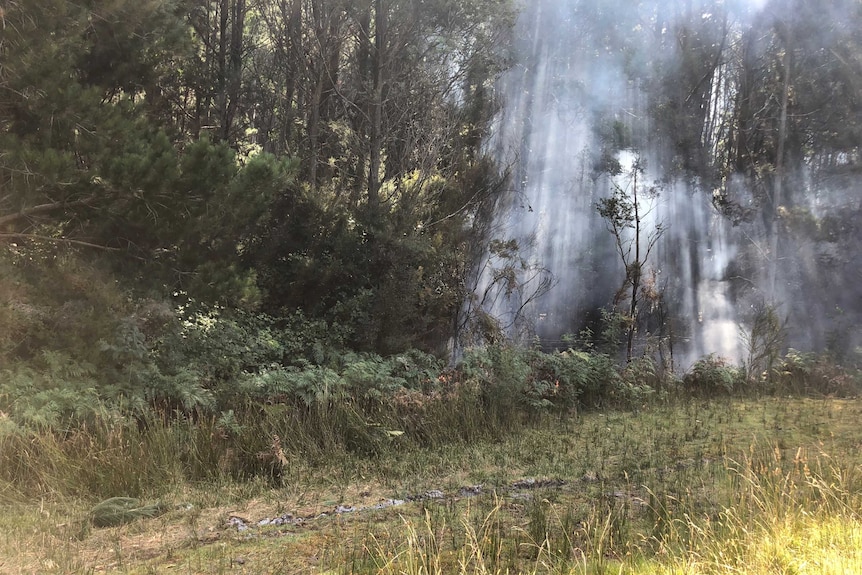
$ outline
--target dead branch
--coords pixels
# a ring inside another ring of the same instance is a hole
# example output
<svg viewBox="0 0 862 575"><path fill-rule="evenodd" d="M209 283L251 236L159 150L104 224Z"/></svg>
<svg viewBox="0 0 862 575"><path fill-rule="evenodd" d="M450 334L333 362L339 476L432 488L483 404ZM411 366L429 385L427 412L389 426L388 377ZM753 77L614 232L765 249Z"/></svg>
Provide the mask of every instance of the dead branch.
<svg viewBox="0 0 862 575"><path fill-rule="evenodd" d="M24 233L0 233L0 240L29 239L74 245L112 252L118 252L122 251L121 249L68 238L60 238Z"/></svg>

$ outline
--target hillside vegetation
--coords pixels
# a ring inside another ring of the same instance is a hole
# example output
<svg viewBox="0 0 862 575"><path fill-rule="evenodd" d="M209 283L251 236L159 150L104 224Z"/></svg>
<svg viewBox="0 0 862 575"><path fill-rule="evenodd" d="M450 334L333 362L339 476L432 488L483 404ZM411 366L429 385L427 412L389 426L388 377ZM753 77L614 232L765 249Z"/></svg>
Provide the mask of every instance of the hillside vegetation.
<svg viewBox="0 0 862 575"><path fill-rule="evenodd" d="M604 1L571 0L571 21L589 31L597 61L612 55L623 82L642 105L637 130L617 119L619 110L574 106L591 143L575 161L595 188L622 174L621 156L656 151L656 174L708 199L709 216L763 231L719 271L742 305L741 362L711 355L679 365L700 309L683 318L666 301L697 286L648 272L640 241L639 162L608 203L587 201L607 222L622 257L582 244L561 247L623 268L612 289L590 284L590 308L565 310L573 333L540 342L529 304L558 282L498 220L506 202L534 211L522 193L523 171L495 149L503 72L520 72L515 55L519 3L508 0L0 0L0 529L0 573L355 573L359 574L860 573L860 391L858 194L862 7L852 0L835 0L822 10L803 0L769 0L760 13L724 0L638 2L616 21ZM512 325L493 313L495 296L517 303ZM578 95L607 91L601 77L592 88L568 81Z"/></svg>
<svg viewBox="0 0 862 575"><path fill-rule="evenodd" d="M0 282L17 329L4 334L5 361L0 391L0 497L5 507L0 571L5 573L156 572L213 573L762 573L766 572L849 573L859 567L861 461L857 400L860 373L826 358L792 351L771 356L766 370L737 368L716 357L705 358L678 376L645 357L620 366L599 338L574 337L568 351L551 353L501 344L472 349L454 367L418 350L390 356L345 351L328 326L297 315L288 323L264 315L195 306L190 300L135 300L98 268L58 254L40 262L9 259Z"/></svg>

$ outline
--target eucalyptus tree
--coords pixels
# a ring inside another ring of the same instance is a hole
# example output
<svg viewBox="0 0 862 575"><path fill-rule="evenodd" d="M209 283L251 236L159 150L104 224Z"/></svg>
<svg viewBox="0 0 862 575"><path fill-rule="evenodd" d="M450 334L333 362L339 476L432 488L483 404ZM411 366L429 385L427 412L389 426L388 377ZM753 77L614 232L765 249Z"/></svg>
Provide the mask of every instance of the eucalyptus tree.
<svg viewBox="0 0 862 575"><path fill-rule="evenodd" d="M678 87L683 101L708 101L708 115L699 115L702 106L669 114L670 122L658 122L663 137L679 149L703 153L704 161L686 166L688 176L710 195L715 205L745 231L739 253L728 270L737 297L749 298L754 308L766 302L781 308L810 340L800 345L832 345L841 338L822 335L857 314L859 293L854 270L858 269L857 227L849 222L859 216L858 185L859 163L862 73L862 4L849 0L806 2L799 0L773 0L753 6L742 2L725 2L703 11L704 3L694 2L694 14L702 19L699 36L710 39L700 57L696 46L680 42L668 52L679 55L670 62L691 59L703 73L687 74L666 66L664 84ZM699 75L710 90L695 90ZM700 145L691 145L698 130L704 135ZM683 122L693 129L667 129Z"/></svg>
<svg viewBox="0 0 862 575"><path fill-rule="evenodd" d="M646 291L645 286L648 275L647 265L653 250L664 232L664 222L657 222L651 230L645 225L656 208L655 201L658 195L658 188L645 185L645 165L642 158L634 157L631 167L609 175L614 176L611 195L598 201L596 208L614 239L616 251L625 270L624 280L614 299L615 306L623 304L626 336L626 360L632 361L635 335L638 330L641 301ZM619 176L623 176L623 181L619 181Z"/></svg>

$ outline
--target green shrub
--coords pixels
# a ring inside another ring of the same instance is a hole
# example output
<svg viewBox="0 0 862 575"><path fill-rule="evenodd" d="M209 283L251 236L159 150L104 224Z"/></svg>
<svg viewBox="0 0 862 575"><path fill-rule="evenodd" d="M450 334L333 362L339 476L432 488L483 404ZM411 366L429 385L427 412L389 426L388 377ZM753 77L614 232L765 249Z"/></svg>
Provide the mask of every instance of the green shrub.
<svg viewBox="0 0 862 575"><path fill-rule="evenodd" d="M615 400L621 405L638 405L654 397L665 385L668 374L662 373L660 367L652 357L642 356L631 361L621 370L619 378L617 378L614 393Z"/></svg>
<svg viewBox="0 0 862 575"><path fill-rule="evenodd" d="M683 376L683 385L686 390L694 395L705 396L728 395L741 389L741 384L744 379L744 374L738 369L729 364L726 359L711 354L695 363L689 372Z"/></svg>
<svg viewBox="0 0 862 575"><path fill-rule="evenodd" d="M392 364L392 375L403 380L405 386L410 389L421 389L427 392L436 389L439 375L444 368L445 363L435 356L418 350L412 349L393 357L389 360Z"/></svg>
<svg viewBox="0 0 862 575"><path fill-rule="evenodd" d="M352 397L366 405L378 404L388 400L397 390L406 386L407 381L393 374L394 363L374 354L350 355L346 360L347 364L341 374L345 386Z"/></svg>
<svg viewBox="0 0 862 575"><path fill-rule="evenodd" d="M612 398L619 386L620 380L615 366L609 356L596 352L590 353L572 350L547 354L535 350L532 356L532 380L540 383L540 388L550 393L543 398L549 402L548 407L565 410L582 405L593 406L605 403Z"/></svg>
<svg viewBox="0 0 862 575"><path fill-rule="evenodd" d="M91 421L106 410L97 389L96 370L93 365L75 360L64 353L45 350L34 362L19 364L0 373L0 410L16 424L35 429L65 429L83 422Z"/></svg>
<svg viewBox="0 0 862 575"><path fill-rule="evenodd" d="M506 344L468 350L459 368L467 381L476 383L480 391L484 408L496 418L503 420L511 417L521 411L530 401L527 388L532 376L532 372L527 351Z"/></svg>
<svg viewBox="0 0 862 575"><path fill-rule="evenodd" d="M613 398L614 390L618 387L619 377L617 365L609 355L601 353L591 353L586 356L580 355L581 359L587 360L588 369L583 372L582 384L581 403L586 406L591 407L606 404L608 400Z"/></svg>
<svg viewBox="0 0 862 575"><path fill-rule="evenodd" d="M862 380L859 373L855 373L835 363L830 357L809 353L803 353L790 348L785 356L778 361L773 374L774 390L778 392L808 395L848 397L857 395L862 389Z"/></svg>
<svg viewBox="0 0 862 575"><path fill-rule="evenodd" d="M601 353L570 350L564 352L544 353L537 349L520 349L510 346L490 346L483 349L469 351L459 368L464 378L478 382L487 406L505 412L522 411L565 410L580 406L593 406L632 401L649 393L642 385L621 379L618 369L611 357Z"/></svg>

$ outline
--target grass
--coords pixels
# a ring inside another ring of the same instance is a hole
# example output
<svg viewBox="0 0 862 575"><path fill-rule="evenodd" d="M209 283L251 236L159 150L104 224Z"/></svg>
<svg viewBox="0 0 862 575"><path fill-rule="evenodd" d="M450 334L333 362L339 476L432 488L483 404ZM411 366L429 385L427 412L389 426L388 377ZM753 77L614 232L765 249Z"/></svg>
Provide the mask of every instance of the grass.
<svg viewBox="0 0 862 575"><path fill-rule="evenodd" d="M218 454L202 453L200 459L216 463L211 471L190 473L189 452L202 449L207 439L190 427L97 432L62 438L51 435L3 437L3 448L31 461L16 461L14 474L7 468L0 483L0 573L148 573L481 574L701 574L736 573L815 574L862 573L862 453L861 404L856 400L767 398L755 400L695 400L644 406L637 410L543 416L507 435L421 446L396 436L374 455L339 452L307 459L285 448L277 477L244 478L218 471ZM101 499L119 495L166 502L169 510L161 516L111 528L94 528L87 519L88 510ZM289 513L306 521L288 525L255 527L242 532L226 524L233 515L249 523ZM340 505L369 507L386 499L403 499L433 491L443 493L391 507L338 515L332 512ZM468 497L459 488L481 484L481 494Z"/></svg>

